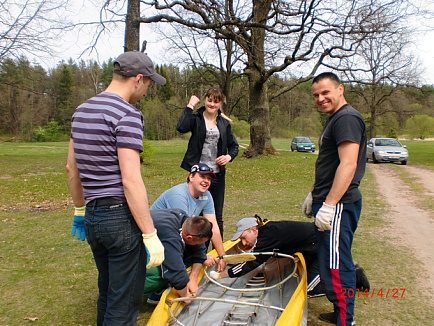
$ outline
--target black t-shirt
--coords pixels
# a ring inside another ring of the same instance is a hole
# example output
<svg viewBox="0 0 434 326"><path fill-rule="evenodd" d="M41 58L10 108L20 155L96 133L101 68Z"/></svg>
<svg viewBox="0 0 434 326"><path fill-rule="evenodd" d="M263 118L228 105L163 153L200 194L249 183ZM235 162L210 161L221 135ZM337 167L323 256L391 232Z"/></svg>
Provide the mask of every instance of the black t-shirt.
<svg viewBox="0 0 434 326"><path fill-rule="evenodd" d="M316 162L314 191L312 192L313 202L318 203L324 202L332 186L336 171L340 163L338 151L338 145L344 141L348 141L356 143L360 145L358 156L357 167L352 181L348 189L339 202L350 203L357 201L362 197L358 188L365 171L366 159L366 143L367 139L366 132L366 127L363 118L360 113L348 104L346 104L341 108L328 119L321 134L319 141L319 154Z"/></svg>

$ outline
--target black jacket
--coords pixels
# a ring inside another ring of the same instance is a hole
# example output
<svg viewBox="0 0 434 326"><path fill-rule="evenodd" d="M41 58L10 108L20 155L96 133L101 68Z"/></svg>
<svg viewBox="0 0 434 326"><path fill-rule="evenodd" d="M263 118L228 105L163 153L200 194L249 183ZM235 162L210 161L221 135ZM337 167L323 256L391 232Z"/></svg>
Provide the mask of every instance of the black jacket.
<svg viewBox="0 0 434 326"><path fill-rule="evenodd" d="M258 235L256 243L251 250L254 252L272 252L277 249L279 253L292 255L297 252L301 252L303 255L312 254L316 255L318 248L318 243L315 230L316 230L314 223L309 222L287 221L271 221L258 228ZM239 277L251 271L259 266L271 257L267 255L257 255L256 260L244 262L231 267L228 271L229 278Z"/></svg>
<svg viewBox="0 0 434 326"><path fill-rule="evenodd" d="M200 161L202 150L206 135L206 126L203 114L205 107L199 108L195 114L191 108L186 107L183 112L178 121L176 128L180 133L186 133L191 131L191 135L186 153L182 162L181 167L189 172L192 166ZM220 133L218 144L217 156L229 154L232 157L231 162L238 154L239 146L233 133L229 121L221 116L221 112L220 109L217 118L217 127ZM220 173L225 174L225 166L220 166Z"/></svg>

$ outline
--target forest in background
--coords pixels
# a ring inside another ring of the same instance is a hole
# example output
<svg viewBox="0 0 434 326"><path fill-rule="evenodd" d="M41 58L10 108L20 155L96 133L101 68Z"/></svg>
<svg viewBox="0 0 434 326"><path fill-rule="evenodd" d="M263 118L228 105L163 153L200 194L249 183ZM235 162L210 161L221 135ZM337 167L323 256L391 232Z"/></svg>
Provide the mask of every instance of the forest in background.
<svg viewBox="0 0 434 326"><path fill-rule="evenodd" d="M61 62L53 69L47 71L39 65L33 65L24 57L17 59L5 59L0 62L0 141L56 141L69 139L70 119L76 107L89 98L103 91L111 81L113 69L113 59L100 65L95 61ZM371 114L368 99L373 96L385 98L376 108L376 117L375 132L377 136L387 136L425 139L434 136L434 87L430 85L420 87L406 86L389 87L384 84L381 89L372 90L372 86L345 84L347 101L362 113L368 126ZM186 68L182 69L173 65L156 66L156 71L167 78L166 86L152 85L146 98L141 100L137 107L143 112L145 123L145 138L151 140L165 140L182 137L176 130L175 126L180 115L192 93L202 98L209 86L216 86L209 72ZM296 135L318 137L327 117L316 108L311 93L311 80L296 86L290 91L270 100L270 130L272 138L289 138ZM231 99L224 108L225 113L231 117L235 134L239 138L248 139L250 127L248 85L248 81L241 71L234 71L235 77L231 84ZM296 84L296 79L289 79L276 74L268 82L269 92L276 93L281 88Z"/></svg>

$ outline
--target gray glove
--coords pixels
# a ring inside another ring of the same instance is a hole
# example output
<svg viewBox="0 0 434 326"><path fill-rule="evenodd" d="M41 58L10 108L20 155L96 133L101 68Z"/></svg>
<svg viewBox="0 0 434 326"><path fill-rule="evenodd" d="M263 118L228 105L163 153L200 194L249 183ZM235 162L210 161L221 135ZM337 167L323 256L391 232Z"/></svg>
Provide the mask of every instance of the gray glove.
<svg viewBox="0 0 434 326"><path fill-rule="evenodd" d="M312 194L310 191L306 198L302 206L302 213L308 217L310 218L313 217L312 210L312 203L313 201Z"/></svg>
<svg viewBox="0 0 434 326"><path fill-rule="evenodd" d="M334 216L336 208L336 206L331 206L327 204L323 203L323 204L317 213L315 217L315 224L321 231L330 230L331 230L331 226L332 220Z"/></svg>

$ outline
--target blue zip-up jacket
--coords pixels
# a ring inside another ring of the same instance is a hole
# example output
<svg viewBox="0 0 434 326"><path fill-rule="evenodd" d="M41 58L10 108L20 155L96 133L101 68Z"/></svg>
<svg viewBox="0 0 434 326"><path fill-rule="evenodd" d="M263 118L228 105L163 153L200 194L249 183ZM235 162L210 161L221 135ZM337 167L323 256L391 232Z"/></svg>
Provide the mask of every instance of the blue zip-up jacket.
<svg viewBox="0 0 434 326"><path fill-rule="evenodd" d="M205 244L195 245L186 245L181 236L181 231L182 225L188 216L182 209L157 209L150 211L157 234L164 248L165 259L160 267L162 276L165 279L177 290L183 289L189 283L189 276L186 270L186 265L184 261L188 261L188 266L197 263L202 264L206 259L206 251Z"/></svg>

